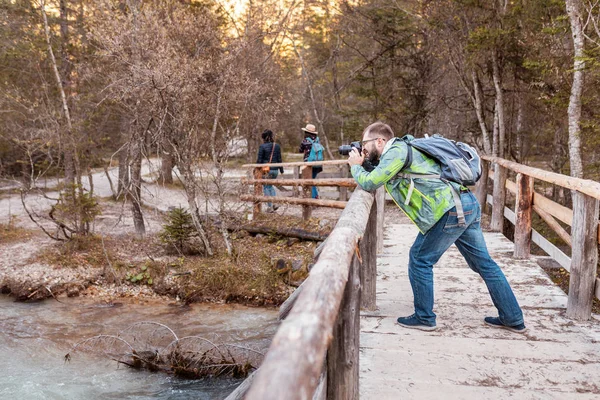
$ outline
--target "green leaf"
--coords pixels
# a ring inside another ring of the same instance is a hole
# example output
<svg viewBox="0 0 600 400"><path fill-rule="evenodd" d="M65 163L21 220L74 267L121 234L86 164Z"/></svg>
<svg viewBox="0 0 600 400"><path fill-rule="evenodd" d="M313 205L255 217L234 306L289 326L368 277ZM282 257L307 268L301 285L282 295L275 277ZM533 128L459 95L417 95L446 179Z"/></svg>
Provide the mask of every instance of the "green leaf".
<svg viewBox="0 0 600 400"><path fill-rule="evenodd" d="M146 271L147 269L147 265L146 267L145 265L141 267L141 269L142 271Z"/></svg>
<svg viewBox="0 0 600 400"><path fill-rule="evenodd" d="M153 279L151 278L149 278L147 282L149 284L147 285L152 285L153 283Z"/></svg>

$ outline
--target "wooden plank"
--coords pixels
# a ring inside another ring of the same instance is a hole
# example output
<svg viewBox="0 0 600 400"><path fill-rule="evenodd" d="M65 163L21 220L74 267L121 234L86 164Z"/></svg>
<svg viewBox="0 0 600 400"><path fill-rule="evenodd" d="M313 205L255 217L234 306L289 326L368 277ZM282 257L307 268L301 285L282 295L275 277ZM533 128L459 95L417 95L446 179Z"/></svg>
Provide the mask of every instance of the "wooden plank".
<svg viewBox="0 0 600 400"><path fill-rule="evenodd" d="M534 205L533 209L548 225L554 232L558 234L563 241L570 246L572 245L570 234L555 220L553 216L546 212L545 210L538 206Z"/></svg>
<svg viewBox="0 0 600 400"><path fill-rule="evenodd" d="M569 285L569 292L566 316L578 320L586 320L591 317L591 313L598 258L598 250L597 239L599 203L598 199L573 191L573 223L571 236L572 240L572 258Z"/></svg>
<svg viewBox="0 0 600 400"><path fill-rule="evenodd" d="M325 186L350 187L356 187L357 185L355 180L351 178L339 179L322 179L278 179L274 180L270 179L254 179L250 180L246 179L242 179L240 183L247 184L275 184L283 186Z"/></svg>
<svg viewBox="0 0 600 400"><path fill-rule="evenodd" d="M532 241L551 257L560 265L569 272L571 263L571 258L567 255L561 250L549 241L538 232L534 229L532 232Z"/></svg>
<svg viewBox="0 0 600 400"><path fill-rule="evenodd" d="M595 199L600 199L600 183L590 180L577 178L523 165L497 157L483 156L481 158L502 166L516 172L521 173L546 182L554 184L583 193Z"/></svg>
<svg viewBox="0 0 600 400"><path fill-rule="evenodd" d="M572 210L559 204L544 196L534 191L533 196L533 204L541 208L549 214L561 221L571 226L572 222ZM505 186L507 190L516 195L517 189L516 183L509 180L507 180Z"/></svg>
<svg viewBox="0 0 600 400"><path fill-rule="evenodd" d="M525 259L530 257L532 222L532 205L534 180L530 177L520 173L516 176L517 192L515 206L516 222L515 226L514 241L515 244L514 257L518 259Z"/></svg>
<svg viewBox="0 0 600 400"><path fill-rule="evenodd" d="M507 177L507 169L495 163L494 170L494 186L493 190L492 217L490 225L490 230L498 232L502 232L503 228L503 212L505 204L505 198L506 194L505 189L505 184Z"/></svg>
<svg viewBox="0 0 600 400"><path fill-rule="evenodd" d="M263 202L281 203L288 204L301 205L309 207L325 207L343 209L349 203L335 200L314 199L308 198L294 198L290 197L268 196L240 195L240 200L244 201Z"/></svg>
<svg viewBox="0 0 600 400"><path fill-rule="evenodd" d="M312 211L311 207L307 205L303 205L302 210L302 217L304 221L310 219ZM308 166L303 169L301 173L302 179L312 179L312 166ZM308 186L303 186L302 194L304 198L309 199L311 198L311 194L312 188Z"/></svg>
<svg viewBox="0 0 600 400"><path fill-rule="evenodd" d="M347 159L343 160L333 160L323 161L301 162L274 163L256 164L246 164L242 165L242 168L250 168L266 166L275 167L287 167L304 166L327 165L341 165L348 164L348 160Z"/></svg>
<svg viewBox="0 0 600 400"><path fill-rule="evenodd" d="M371 209L366 229L365 234L361 240L359 247L361 260L360 273L360 280L362 288L362 296L360 306L363 310L376 311L376 291L377 269L377 250L378 208L375 204Z"/></svg>
<svg viewBox="0 0 600 400"><path fill-rule="evenodd" d="M568 271L570 269L571 261L570 257L568 256L557 247L550 242L540 234L534 228L532 231L532 241L536 244L563 267ZM514 224L515 218L514 212L505 206L504 215L508 220ZM488 194L488 204L492 204L493 200L492 196Z"/></svg>
<svg viewBox="0 0 600 400"><path fill-rule="evenodd" d="M360 275L361 263L356 253L350 267L349 276L337 321L333 331L333 339L328 350L327 359L327 400L349 400L358 399L359 393L359 353L360 319L361 288Z"/></svg>
<svg viewBox="0 0 600 400"><path fill-rule="evenodd" d="M374 199L373 195L358 188L353 194L330 236L303 289L289 315L281 324L273 339L270 347L261 366L256 375L255 381L245 399L252 400L309 399L313 394L318 384L323 364L337 318L358 239L363 236Z"/></svg>

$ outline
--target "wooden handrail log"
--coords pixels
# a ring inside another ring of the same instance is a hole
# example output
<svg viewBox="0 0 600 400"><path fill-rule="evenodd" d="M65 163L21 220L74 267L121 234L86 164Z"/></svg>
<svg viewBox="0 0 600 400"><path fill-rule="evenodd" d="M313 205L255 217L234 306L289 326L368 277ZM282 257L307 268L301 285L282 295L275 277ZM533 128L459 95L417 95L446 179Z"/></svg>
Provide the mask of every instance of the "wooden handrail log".
<svg viewBox="0 0 600 400"><path fill-rule="evenodd" d="M272 167L285 167L302 166L325 165L339 165L348 164L347 159L343 160L332 160L324 161L302 162L297 162L275 163L253 164L246 164L242 165L242 168L253 168L269 166Z"/></svg>
<svg viewBox="0 0 600 400"><path fill-rule="evenodd" d="M502 158L487 156L481 156L482 159L495 163L515 172L519 172L532 177L549 183L554 184L570 189L575 190L596 199L600 199L600 183L587 179L582 179L547 171L540 169L519 164Z"/></svg>
<svg viewBox="0 0 600 400"><path fill-rule="evenodd" d="M333 326L336 322L350 267L358 241L364 235L369 215L374 199L373 195L358 188L352 196L325 245L324 249L306 281L295 305L276 333L263 362L256 374L255 381L245 399L253 400L310 399L318 385L328 346L332 339Z"/></svg>
<svg viewBox="0 0 600 400"><path fill-rule="evenodd" d="M325 207L343 209L347 206L348 203L343 201L329 200L306 198L279 197L277 196L265 196L251 195L245 194L240 196L241 201L264 202L281 203L288 204L303 205L307 205L317 207Z"/></svg>
<svg viewBox="0 0 600 400"><path fill-rule="evenodd" d="M256 183L283 186L325 186L348 187L356 187L357 185L355 180L351 178L329 179L251 179L243 178L241 181L242 184L251 184Z"/></svg>

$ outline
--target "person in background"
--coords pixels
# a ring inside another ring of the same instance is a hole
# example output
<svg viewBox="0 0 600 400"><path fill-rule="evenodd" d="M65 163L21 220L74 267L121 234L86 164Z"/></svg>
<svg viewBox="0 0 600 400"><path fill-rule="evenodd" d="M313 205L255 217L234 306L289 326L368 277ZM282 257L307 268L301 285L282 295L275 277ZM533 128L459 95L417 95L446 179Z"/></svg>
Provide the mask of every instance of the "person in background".
<svg viewBox="0 0 600 400"><path fill-rule="evenodd" d="M274 135L272 131L267 129L261 135L263 142L260 146L258 151L257 162L259 164L282 163L282 159L280 146L274 142ZM266 179L276 179L279 172L283 173L284 171L283 167L270 167L269 172L263 176ZM263 185L263 192L265 196L276 196L275 188L271 185ZM266 212L271 213L278 209L278 206L268 202Z"/></svg>
<svg viewBox="0 0 600 400"><path fill-rule="evenodd" d="M318 135L316 128L313 124L307 124L305 128L301 128L304 133L304 138L300 145L299 152L304 154L303 161L314 161L312 160L308 160L314 143L318 143L321 147L319 140ZM315 179L318 173L322 172L323 169L322 166L312 166L312 179ZM317 187L313 186L312 187L311 197L315 199L319 198Z"/></svg>

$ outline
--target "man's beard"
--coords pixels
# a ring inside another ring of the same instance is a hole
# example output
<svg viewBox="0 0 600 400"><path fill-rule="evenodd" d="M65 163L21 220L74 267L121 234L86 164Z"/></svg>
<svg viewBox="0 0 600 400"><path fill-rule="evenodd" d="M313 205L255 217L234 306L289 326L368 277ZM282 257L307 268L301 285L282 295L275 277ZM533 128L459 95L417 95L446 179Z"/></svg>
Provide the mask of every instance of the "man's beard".
<svg viewBox="0 0 600 400"><path fill-rule="evenodd" d="M362 165L364 169L368 172L371 172L379 163L379 155L375 152L368 152L365 156L365 157L364 161Z"/></svg>
<svg viewBox="0 0 600 400"><path fill-rule="evenodd" d="M378 164L379 158L379 154L375 151L371 152L368 152L367 156L365 159L374 165Z"/></svg>

